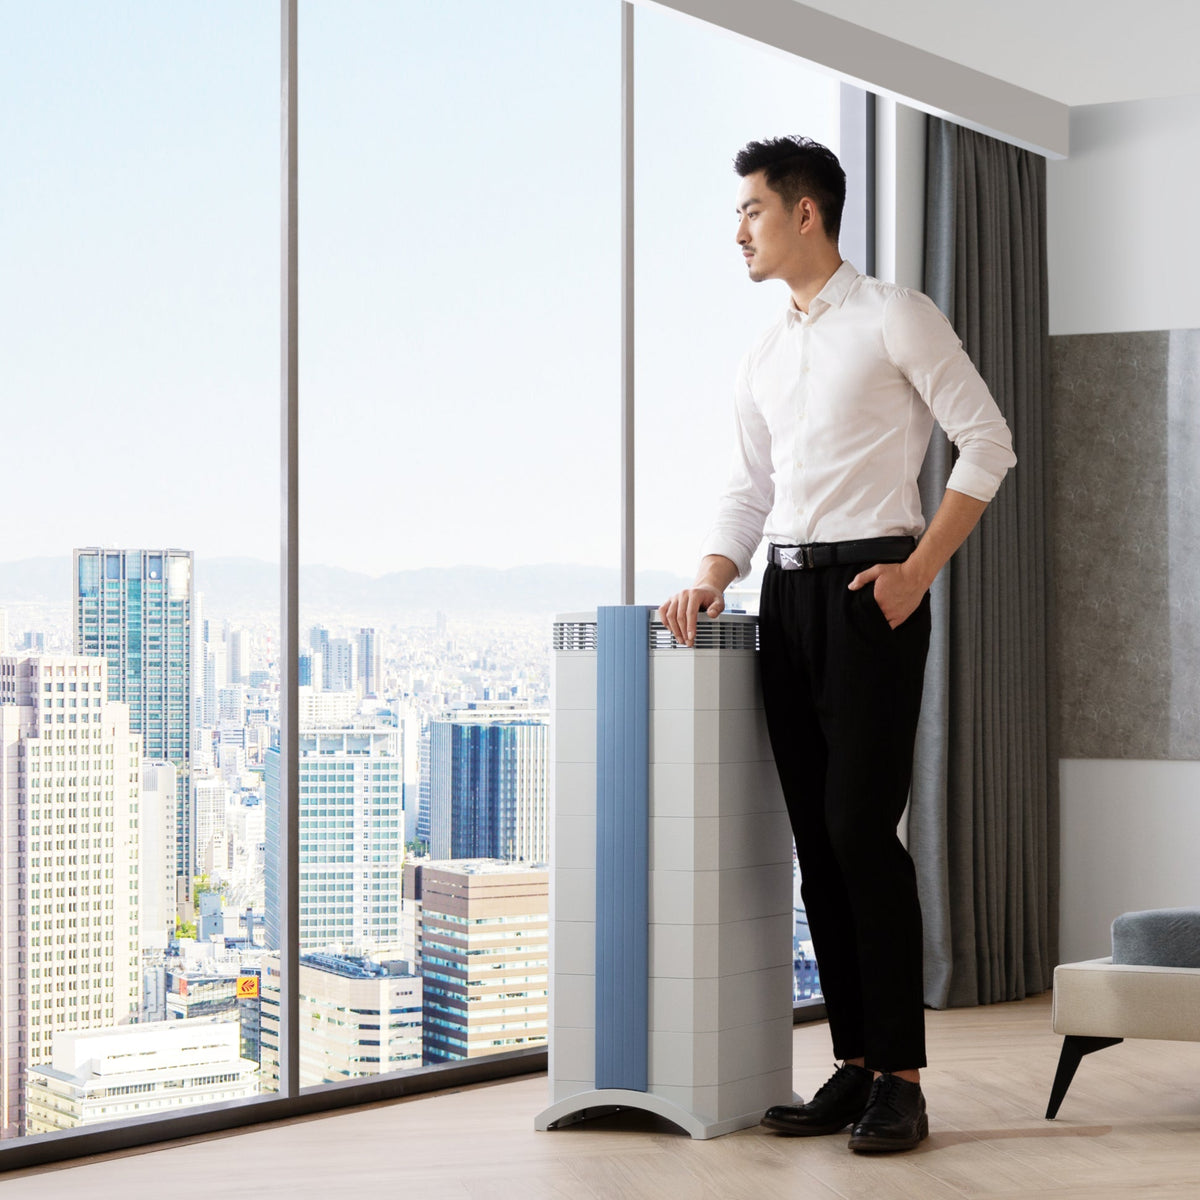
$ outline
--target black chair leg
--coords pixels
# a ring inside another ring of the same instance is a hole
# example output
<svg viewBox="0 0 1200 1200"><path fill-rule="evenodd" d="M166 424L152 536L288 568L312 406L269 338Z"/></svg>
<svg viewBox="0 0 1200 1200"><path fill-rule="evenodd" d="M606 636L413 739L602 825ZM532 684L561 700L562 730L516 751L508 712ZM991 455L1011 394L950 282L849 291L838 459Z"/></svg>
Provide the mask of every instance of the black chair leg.
<svg viewBox="0 0 1200 1200"><path fill-rule="evenodd" d="M1122 1038L1110 1037L1095 1037L1068 1035L1064 1040L1045 1119L1054 1119L1065 1096L1078 1066L1084 1055L1121 1043Z"/></svg>

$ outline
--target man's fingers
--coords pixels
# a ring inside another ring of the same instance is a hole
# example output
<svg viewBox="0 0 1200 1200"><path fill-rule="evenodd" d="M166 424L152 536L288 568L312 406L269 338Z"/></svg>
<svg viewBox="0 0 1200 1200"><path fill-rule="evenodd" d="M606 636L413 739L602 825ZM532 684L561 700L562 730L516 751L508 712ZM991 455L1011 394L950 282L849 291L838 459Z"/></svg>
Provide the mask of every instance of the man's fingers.
<svg viewBox="0 0 1200 1200"><path fill-rule="evenodd" d="M664 622L676 641L683 641L682 625L679 614L679 596L674 596L663 606L664 614Z"/></svg>
<svg viewBox="0 0 1200 1200"><path fill-rule="evenodd" d="M712 589L702 587L685 590L673 596L661 605L658 610L659 618L679 644L691 647L694 643L700 608L706 609L710 618L715 619L724 609L724 596Z"/></svg>
<svg viewBox="0 0 1200 1200"><path fill-rule="evenodd" d="M699 611L701 605L705 599L699 591L693 590L688 595L686 615L685 642L690 646L694 644L695 635Z"/></svg>
<svg viewBox="0 0 1200 1200"><path fill-rule="evenodd" d="M848 586L849 590L858 590L878 577L882 571L882 566L877 564L864 571L857 574L851 581Z"/></svg>

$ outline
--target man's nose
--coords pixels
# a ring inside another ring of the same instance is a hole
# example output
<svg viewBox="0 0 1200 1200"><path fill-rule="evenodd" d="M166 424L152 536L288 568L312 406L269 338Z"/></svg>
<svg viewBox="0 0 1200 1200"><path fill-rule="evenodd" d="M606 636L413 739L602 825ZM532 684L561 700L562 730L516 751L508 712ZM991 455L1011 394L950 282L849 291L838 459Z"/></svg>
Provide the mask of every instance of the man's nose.
<svg viewBox="0 0 1200 1200"><path fill-rule="evenodd" d="M736 240L737 244L742 245L747 244L749 240L747 226L745 220L738 225L736 236Z"/></svg>

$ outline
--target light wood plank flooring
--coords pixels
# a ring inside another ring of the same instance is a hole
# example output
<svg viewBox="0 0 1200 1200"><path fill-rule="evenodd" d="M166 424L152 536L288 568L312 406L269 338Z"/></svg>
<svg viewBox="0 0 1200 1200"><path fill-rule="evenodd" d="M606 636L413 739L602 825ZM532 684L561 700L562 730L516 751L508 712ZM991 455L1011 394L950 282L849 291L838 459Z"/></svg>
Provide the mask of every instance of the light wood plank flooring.
<svg viewBox="0 0 1200 1200"><path fill-rule="evenodd" d="M928 1014L930 1068L924 1077L932 1134L916 1153L883 1157L855 1156L846 1149L846 1136L787 1140L757 1128L699 1143L650 1118L630 1113L550 1133L535 1133L532 1119L546 1101L546 1080L540 1076L293 1121L2 1177L4 1199L129 1200L142 1197L405 1197L456 1200L765 1200L805 1198L816 1200L958 1200L964 1196L1000 1200L1121 1200L1132 1197L1190 1200L1200 1197L1200 1044L1128 1042L1085 1058L1056 1122L1042 1119L1061 1041L1049 1032L1049 995L1012 1004ZM794 1041L796 1089L808 1096L833 1068L826 1026L798 1026Z"/></svg>

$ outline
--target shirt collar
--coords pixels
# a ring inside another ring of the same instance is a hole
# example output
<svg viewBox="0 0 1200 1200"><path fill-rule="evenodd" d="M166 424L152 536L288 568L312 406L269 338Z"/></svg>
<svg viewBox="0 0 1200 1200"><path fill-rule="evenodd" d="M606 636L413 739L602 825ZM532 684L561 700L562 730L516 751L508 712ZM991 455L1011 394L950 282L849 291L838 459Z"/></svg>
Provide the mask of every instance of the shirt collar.
<svg viewBox="0 0 1200 1200"><path fill-rule="evenodd" d="M827 309L840 307L860 273L849 261L843 261L838 268L826 282L816 297L811 301L807 317L796 307L794 301L789 297L787 311L789 323L806 320L813 320Z"/></svg>

